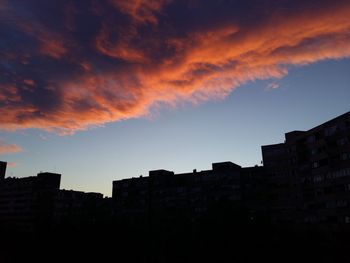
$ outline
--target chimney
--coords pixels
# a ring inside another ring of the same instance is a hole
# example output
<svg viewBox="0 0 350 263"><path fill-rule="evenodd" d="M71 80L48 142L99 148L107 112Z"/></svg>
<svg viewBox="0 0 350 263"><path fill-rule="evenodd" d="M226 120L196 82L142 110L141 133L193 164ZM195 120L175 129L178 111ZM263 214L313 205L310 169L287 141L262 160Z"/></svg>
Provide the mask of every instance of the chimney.
<svg viewBox="0 0 350 263"><path fill-rule="evenodd" d="M0 180L4 180L6 172L7 163L5 162L0 161Z"/></svg>

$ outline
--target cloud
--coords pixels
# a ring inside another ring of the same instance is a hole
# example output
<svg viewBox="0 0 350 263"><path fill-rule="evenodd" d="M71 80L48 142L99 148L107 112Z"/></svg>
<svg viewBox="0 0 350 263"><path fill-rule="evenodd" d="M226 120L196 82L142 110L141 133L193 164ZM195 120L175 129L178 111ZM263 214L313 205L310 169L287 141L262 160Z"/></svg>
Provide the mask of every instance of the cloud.
<svg viewBox="0 0 350 263"><path fill-rule="evenodd" d="M126 14L130 16L134 22L139 23L146 23L157 24L158 20L156 14L160 12L162 8L165 3L171 1L161 0L127 0L129 1L121 0L111 0L111 2L117 9Z"/></svg>
<svg viewBox="0 0 350 263"><path fill-rule="evenodd" d="M273 83L269 83L266 88L267 91L269 91L280 88L280 84L279 84L275 82L271 82Z"/></svg>
<svg viewBox="0 0 350 263"><path fill-rule="evenodd" d="M6 165L9 167L15 167L19 164L15 162L14 162L10 162Z"/></svg>
<svg viewBox="0 0 350 263"><path fill-rule="evenodd" d="M39 134L39 137L40 139L45 141L49 139L48 138L47 136L43 134Z"/></svg>
<svg viewBox="0 0 350 263"><path fill-rule="evenodd" d="M0 154L9 154L21 152L23 151L23 149L17 145L13 144L8 144L1 140L0 141Z"/></svg>
<svg viewBox="0 0 350 263"><path fill-rule="evenodd" d="M208 100L224 98L243 83L261 79L272 79L272 83L288 74L288 67L305 65L328 59L350 58L350 2L345 0L295 1L204 1L137 0L129 1L116 0L96 1L68 1L36 2L29 0L19 5L16 0L10 2L1 0L0 8L0 34L4 36L0 49L0 74L0 129L12 130L36 128L65 134L115 121L146 116L152 108L164 103L173 106L180 102L200 103Z"/></svg>

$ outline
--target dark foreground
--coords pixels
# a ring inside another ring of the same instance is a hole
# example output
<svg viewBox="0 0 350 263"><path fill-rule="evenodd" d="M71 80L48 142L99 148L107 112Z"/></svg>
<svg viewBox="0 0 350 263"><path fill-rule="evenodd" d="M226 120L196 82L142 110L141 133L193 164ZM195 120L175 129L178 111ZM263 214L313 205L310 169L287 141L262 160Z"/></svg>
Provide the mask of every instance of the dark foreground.
<svg viewBox="0 0 350 263"><path fill-rule="evenodd" d="M271 262L348 262L350 247L350 230L344 227L339 228L331 225L305 225L301 226L261 224L257 223L246 224L235 222L220 222L213 219L196 225L180 222L147 226L140 224L122 224L114 227L108 224L79 231L69 227L35 235L14 233L1 233L0 263L21 262L155 262Z"/></svg>

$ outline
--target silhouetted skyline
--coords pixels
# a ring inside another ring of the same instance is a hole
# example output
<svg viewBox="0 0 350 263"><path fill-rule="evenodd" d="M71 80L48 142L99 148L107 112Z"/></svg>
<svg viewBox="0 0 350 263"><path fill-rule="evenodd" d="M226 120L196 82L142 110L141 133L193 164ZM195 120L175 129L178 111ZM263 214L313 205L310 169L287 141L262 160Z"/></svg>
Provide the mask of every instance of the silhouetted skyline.
<svg viewBox="0 0 350 263"><path fill-rule="evenodd" d="M191 221L206 215L211 208L229 204L224 213L237 212L237 216L256 220L264 218L273 223L321 223L350 224L350 214L348 210L350 202L350 111L306 131L296 130L286 133L284 142L262 146L262 166L244 167L230 161L212 163L212 169L200 171L195 169L191 172L176 174L172 171L161 169L149 171L149 176L142 176L113 181L113 191L112 200L99 193L87 193L71 190L60 189L61 174L42 172L35 177L18 178L5 176L7 163L0 161L0 220L1 230L13 227L18 230L29 232L40 230L47 224L50 228L70 220L82 223L96 220L101 216L100 207L105 207L105 217L119 220L125 217L132 221L139 217L146 222L151 217L158 221L165 215L175 219L182 213L191 214Z"/></svg>

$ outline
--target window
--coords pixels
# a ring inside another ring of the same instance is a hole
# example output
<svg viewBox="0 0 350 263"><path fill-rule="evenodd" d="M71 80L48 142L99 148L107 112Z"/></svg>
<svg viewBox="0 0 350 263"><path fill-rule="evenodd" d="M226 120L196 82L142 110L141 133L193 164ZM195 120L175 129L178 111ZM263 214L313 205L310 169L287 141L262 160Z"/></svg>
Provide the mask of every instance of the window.
<svg viewBox="0 0 350 263"><path fill-rule="evenodd" d="M324 166L328 165L328 159L322 159L321 161L320 159L319 166Z"/></svg>
<svg viewBox="0 0 350 263"><path fill-rule="evenodd" d="M296 164L296 158L293 158L289 160L289 163L292 164Z"/></svg>
<svg viewBox="0 0 350 263"><path fill-rule="evenodd" d="M307 143L314 143L315 141L315 136L313 135L309 136L307 139Z"/></svg>
<svg viewBox="0 0 350 263"><path fill-rule="evenodd" d="M342 138L338 140L337 143L339 146L343 146L343 145L347 144L348 141L347 138Z"/></svg>
<svg viewBox="0 0 350 263"><path fill-rule="evenodd" d="M345 184L345 189L346 191L350 191L350 184Z"/></svg>
<svg viewBox="0 0 350 263"><path fill-rule="evenodd" d="M314 177L314 182L319 182L323 181L323 176L322 175L318 175Z"/></svg>
<svg viewBox="0 0 350 263"><path fill-rule="evenodd" d="M337 207L346 207L348 204L349 203L345 200L338 200L336 204Z"/></svg>
<svg viewBox="0 0 350 263"><path fill-rule="evenodd" d="M326 208L331 209L335 208L337 203L335 202L337 201L330 201L326 203Z"/></svg>
<svg viewBox="0 0 350 263"><path fill-rule="evenodd" d="M319 166L319 162L316 161L312 163L312 168L318 168Z"/></svg>
<svg viewBox="0 0 350 263"><path fill-rule="evenodd" d="M350 153L343 153L342 156L341 160L342 158L342 160L346 160L350 159Z"/></svg>
<svg viewBox="0 0 350 263"><path fill-rule="evenodd" d="M326 129L325 132L325 136L329 136L333 135L336 131L337 130L337 126L335 125L333 126L332 126Z"/></svg>
<svg viewBox="0 0 350 263"><path fill-rule="evenodd" d="M322 135L320 131L318 132L316 132L315 135L316 140L320 140L322 137Z"/></svg>
<svg viewBox="0 0 350 263"><path fill-rule="evenodd" d="M315 192L315 195L318 196L322 196L323 195L323 191L321 189L317 189Z"/></svg>

